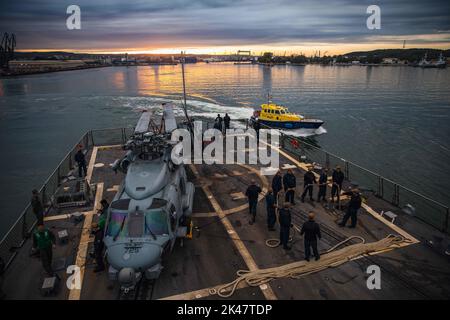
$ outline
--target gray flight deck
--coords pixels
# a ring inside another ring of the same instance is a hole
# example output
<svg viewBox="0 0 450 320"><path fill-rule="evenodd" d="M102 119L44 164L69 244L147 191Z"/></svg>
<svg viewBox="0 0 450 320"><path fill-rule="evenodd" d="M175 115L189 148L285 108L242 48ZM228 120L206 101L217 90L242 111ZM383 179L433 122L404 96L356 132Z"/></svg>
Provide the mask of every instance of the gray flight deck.
<svg viewBox="0 0 450 320"><path fill-rule="evenodd" d="M261 176L256 165L204 165L187 166L189 178L196 185L193 218L194 227L192 238L177 242L172 253L164 257L163 270L159 279L152 281L142 281L134 292L125 295L120 293L118 284L110 281L107 272L94 273L95 263L89 254L81 255L79 245L84 228L88 228L83 221L77 224L62 215L73 212L91 212L93 207L50 210L45 223L54 232L65 229L69 231L69 243L58 244L54 252L54 265L59 268L58 274L61 278L58 294L44 297L39 290L45 275L39 259L31 256L31 241L26 241L4 274L3 290L8 299L74 299L65 285L67 277L65 268L81 258L85 269L79 299L220 299L217 295L209 293L209 289L234 280L238 270L247 269L252 260L260 268L275 267L303 259L303 241L300 235L293 230L292 251L285 251L281 247L271 248L265 245L266 239L279 237L278 231L267 231L264 199L259 200L256 223L250 226L246 200L242 195L253 178L266 189L273 176ZM293 223L300 226L305 220L307 212L314 211L322 229L322 239L319 243L319 249L323 251L352 235L362 236L368 243L378 240L390 234L396 234L400 231L418 241L393 250L353 260L338 267L332 268L294 280L287 278L271 281L267 287L248 287L236 289L232 299L264 299L269 296L273 299L450 299L450 271L449 256L443 251L449 242L448 236L412 217L405 214L390 204L370 194L366 194L366 204L376 212L391 210L397 214L394 228L386 219L377 217L365 209L360 210L358 225L355 229L341 228L337 224L344 213L315 202L300 203L299 195L302 185L304 171L299 166L297 159L284 152L280 157L280 166L295 165L294 173L297 177L296 205L292 209ZM124 175L112 171L110 165L126 153L118 145L107 148L97 147L90 149L87 155L92 173L90 184L94 187L102 182L103 190L101 197L111 201ZM381 290L369 290L366 285L367 267L375 264L381 267ZM216 213L218 205L231 225L232 231ZM274 293L269 295L264 290L270 290ZM244 248L237 246L237 242L242 243ZM87 251L92 251L92 241ZM326 191L329 198L330 187ZM318 191L315 186L314 197Z"/></svg>

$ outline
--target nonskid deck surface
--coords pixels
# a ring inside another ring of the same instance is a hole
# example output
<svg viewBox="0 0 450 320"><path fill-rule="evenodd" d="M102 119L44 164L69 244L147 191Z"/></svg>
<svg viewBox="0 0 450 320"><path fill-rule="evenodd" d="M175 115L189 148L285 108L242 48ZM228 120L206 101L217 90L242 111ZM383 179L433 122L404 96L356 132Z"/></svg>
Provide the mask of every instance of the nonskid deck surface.
<svg viewBox="0 0 450 320"><path fill-rule="evenodd" d="M279 266L303 259L303 239L295 231L291 251L267 247L265 243L268 238L278 238L278 231L267 232L265 203L260 199L256 223L250 226L248 210L244 193L251 180L255 180L266 190L273 176L260 176L258 166L228 165L202 165L188 166L189 179L196 185L193 220L195 227L192 239L177 242L172 253L164 259L164 268L160 278L155 281L142 281L134 292L125 296L120 294L118 285L110 281L106 272L94 273L95 263L88 253L92 250L92 240L89 236L90 221L87 217L95 211L93 207L75 208L58 212L52 210L47 218L47 227L56 232L63 229L69 230L69 244L58 244L54 252L54 265L60 265L58 273L61 278L60 290L56 296L43 297L39 289L45 276L38 258L30 257L31 241L26 242L5 274L4 290L10 299L221 299L212 293L210 289L232 281L236 278L236 271ZM350 236L359 235L369 242L377 241L389 234L399 234L414 239L412 243L393 250L353 260L338 267L311 274L296 280L288 278L275 280L259 287L248 287L244 285L236 290L232 298L237 299L421 299L425 298L446 299L450 298L450 275L448 258L439 250L428 247L428 240L439 238L444 244L448 241L447 237L413 218L401 214L396 208L373 196L369 196L365 208L360 210L357 229L339 228L336 223L343 217L341 211L328 208L316 202L301 203L299 197L304 165L288 154L281 151L280 164L281 168L295 167L298 184L293 217L294 224L300 225L305 221L307 212L314 211L322 229L323 238L319 243L319 250L324 251ZM111 171L110 165L125 153L119 146L97 147L87 155L90 159L88 173L91 184L96 186L96 204L102 199L112 200L125 175ZM65 284L68 276L64 270L67 266L75 263L84 268L81 290L68 290ZM366 283L368 266L376 264L381 268L381 290L368 290ZM391 210L399 214L394 225L386 220L374 215L374 211ZM85 221L77 224L62 215L74 211L81 211L87 213ZM84 241L88 246L88 250L83 249ZM93 214L92 222L98 218Z"/></svg>

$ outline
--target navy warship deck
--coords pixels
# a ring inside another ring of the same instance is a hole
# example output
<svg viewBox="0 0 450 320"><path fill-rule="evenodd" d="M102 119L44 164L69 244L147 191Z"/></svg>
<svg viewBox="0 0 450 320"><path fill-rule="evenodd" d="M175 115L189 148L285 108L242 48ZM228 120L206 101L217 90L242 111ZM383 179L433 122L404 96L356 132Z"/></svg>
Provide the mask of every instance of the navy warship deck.
<svg viewBox="0 0 450 320"><path fill-rule="evenodd" d="M256 223L250 226L247 202L244 193L251 180L256 180L266 192L273 176L262 176L258 165L188 165L189 178L196 186L193 217L194 228L192 238L177 242L172 253L164 258L164 268L159 279L152 281L142 280L134 291L125 295L121 294L118 284L109 280L107 271L94 273L95 262L88 254L92 250L91 223L97 219L96 213L101 199L111 201L124 175L111 171L110 164L125 154L120 145L114 144L94 145L93 142L86 155L89 162L87 179L93 188L93 198L90 206L56 210L51 207L45 218L47 226L55 232L66 229L69 234L68 244L58 244L54 252L54 266L62 280L55 295L43 296L40 290L45 275L39 259L31 256L31 240L24 241L21 247L9 248L16 255L10 259L4 277L3 289L7 299L56 299L60 300L123 299L222 299L211 290L234 280L238 270L251 270L278 266L304 259L303 252L303 241L298 232L294 232L291 251L268 247L265 240L278 237L279 233L267 231L265 203L260 195ZM306 220L307 212L313 210L322 229L322 239L319 243L319 250L323 251L351 236L359 236L370 242L379 240L390 234L397 234L411 240L398 248L353 259L342 265L296 279L285 278L274 280L258 287L249 287L242 283L232 295L233 299L450 299L450 278L449 257L444 252L450 241L447 235L413 217L407 215L391 204L369 193L359 215L358 225L355 229L341 228L336 223L342 218L343 212L315 202L300 203L299 184L296 194L296 204L293 208L293 223L300 226ZM301 181L307 164L285 150L272 147L273 151L280 152L280 169L294 168L297 181ZM381 290L368 290L366 283L368 266L376 264L381 267L382 285ZM74 264L78 265L82 272L81 289L69 289L65 286L67 278L66 267ZM74 212L81 212L86 216L82 222L74 223L69 214ZM395 212L398 216L393 224L390 219L379 215L382 210ZM63 179L58 188L63 188L71 180ZM73 168L65 177L74 176L77 169Z"/></svg>

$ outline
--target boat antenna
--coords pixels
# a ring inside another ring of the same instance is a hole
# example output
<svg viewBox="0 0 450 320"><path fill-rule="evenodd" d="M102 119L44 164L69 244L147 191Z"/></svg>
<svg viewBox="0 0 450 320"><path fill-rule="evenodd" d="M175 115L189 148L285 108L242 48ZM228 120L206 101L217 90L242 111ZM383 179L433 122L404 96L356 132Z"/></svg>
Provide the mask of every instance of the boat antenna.
<svg viewBox="0 0 450 320"><path fill-rule="evenodd" d="M186 119L187 120L190 131L193 132L192 124L187 112L186 92L185 77L185 71L184 66L185 60L184 51L181 51L181 60L182 74L183 94L183 108Z"/></svg>

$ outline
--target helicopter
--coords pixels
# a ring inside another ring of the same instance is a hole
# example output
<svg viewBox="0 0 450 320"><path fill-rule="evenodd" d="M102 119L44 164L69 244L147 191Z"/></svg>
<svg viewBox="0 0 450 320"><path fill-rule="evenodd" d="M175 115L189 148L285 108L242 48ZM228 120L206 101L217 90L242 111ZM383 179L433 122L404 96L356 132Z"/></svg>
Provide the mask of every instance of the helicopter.
<svg viewBox="0 0 450 320"><path fill-rule="evenodd" d="M111 280L117 280L125 292L134 288L138 281L144 278L149 280L158 278L163 268L162 263L162 257L171 252L177 238L185 238L192 230L191 218L195 188L192 182L188 182L185 168L183 164L174 164L171 160L171 151L178 141L171 141L171 133L179 127L174 116L172 105L163 103L163 112L160 127L155 124L152 118L153 114L147 111L143 112L130 139L122 146L127 152L123 158L115 161L112 165L112 170L124 172L126 175L108 209L104 239L109 267L108 273Z"/></svg>

